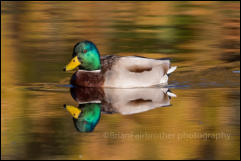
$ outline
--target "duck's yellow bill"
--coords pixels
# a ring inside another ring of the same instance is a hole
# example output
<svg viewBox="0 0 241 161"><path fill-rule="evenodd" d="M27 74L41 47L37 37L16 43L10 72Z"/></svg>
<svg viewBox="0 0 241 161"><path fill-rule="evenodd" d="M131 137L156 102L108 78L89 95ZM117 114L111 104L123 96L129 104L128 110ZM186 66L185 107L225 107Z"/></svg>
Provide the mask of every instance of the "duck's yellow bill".
<svg viewBox="0 0 241 161"><path fill-rule="evenodd" d="M70 64L67 64L65 68L64 67L65 71L69 71L74 69L80 65L81 64L80 61L79 61L77 56L76 56L68 63Z"/></svg>
<svg viewBox="0 0 241 161"><path fill-rule="evenodd" d="M69 111L72 116L76 119L78 119L81 112L82 111L78 108L70 105L66 105L65 107L67 110L68 111Z"/></svg>

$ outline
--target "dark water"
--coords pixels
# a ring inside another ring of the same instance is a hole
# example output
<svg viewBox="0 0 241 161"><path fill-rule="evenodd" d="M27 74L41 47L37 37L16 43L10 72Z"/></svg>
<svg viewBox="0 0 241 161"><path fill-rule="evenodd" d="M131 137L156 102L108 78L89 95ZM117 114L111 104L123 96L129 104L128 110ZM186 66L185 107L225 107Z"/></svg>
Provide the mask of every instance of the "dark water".
<svg viewBox="0 0 241 161"><path fill-rule="evenodd" d="M94 2L1 2L1 54L1 152L1 159L240 159L240 2ZM154 58L171 58L172 64L178 66L178 70L170 76L169 86L163 90L161 88L106 91L108 97L100 94L102 104L96 101L95 95L100 90L78 89L73 96L73 90L70 91L69 80L72 73L66 73L62 71L63 66L70 60L73 46L76 42L87 39L96 43L101 55L112 54L125 56L130 55L136 55ZM63 106L64 104L73 106L74 110L79 106L83 109L87 107L86 101L91 101L95 108L94 115L97 121L91 133L82 133L77 130L73 117ZM177 96L170 99L166 92L168 87ZM101 110L102 114L97 113Z"/></svg>

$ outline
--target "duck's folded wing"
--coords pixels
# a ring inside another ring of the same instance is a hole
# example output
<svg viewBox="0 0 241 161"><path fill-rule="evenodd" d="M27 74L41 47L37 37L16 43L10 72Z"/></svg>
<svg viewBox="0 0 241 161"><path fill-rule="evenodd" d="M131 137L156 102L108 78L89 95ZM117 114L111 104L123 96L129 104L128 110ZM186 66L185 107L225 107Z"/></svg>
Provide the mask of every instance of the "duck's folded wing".
<svg viewBox="0 0 241 161"><path fill-rule="evenodd" d="M173 72L168 69L172 69L170 67L170 60L166 59L164 60L152 59L140 57L129 56L127 57L121 57L116 61L112 64L111 70L108 70L105 74L105 86L114 87L128 88L133 87L146 87L156 85L161 83L161 81L162 77L167 76L168 73Z"/></svg>

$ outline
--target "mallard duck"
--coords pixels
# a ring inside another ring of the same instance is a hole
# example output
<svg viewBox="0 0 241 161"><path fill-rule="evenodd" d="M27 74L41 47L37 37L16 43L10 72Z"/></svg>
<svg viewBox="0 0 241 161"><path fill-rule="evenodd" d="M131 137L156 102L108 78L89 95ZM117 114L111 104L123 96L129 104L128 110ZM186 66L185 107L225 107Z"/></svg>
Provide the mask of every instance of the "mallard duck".
<svg viewBox="0 0 241 161"><path fill-rule="evenodd" d="M64 71L69 71L79 67L79 70L74 73L71 79L71 84L78 86L95 87L106 87L123 88L144 87L148 87L163 84L167 84L168 80L168 75L177 69L174 67L170 67L170 60L166 59L152 59L143 57L135 56L124 56L124 57L112 55L105 56L101 57L97 48L95 44L89 41L83 41L78 43L74 46L73 53L73 57L69 64L64 68Z"/></svg>

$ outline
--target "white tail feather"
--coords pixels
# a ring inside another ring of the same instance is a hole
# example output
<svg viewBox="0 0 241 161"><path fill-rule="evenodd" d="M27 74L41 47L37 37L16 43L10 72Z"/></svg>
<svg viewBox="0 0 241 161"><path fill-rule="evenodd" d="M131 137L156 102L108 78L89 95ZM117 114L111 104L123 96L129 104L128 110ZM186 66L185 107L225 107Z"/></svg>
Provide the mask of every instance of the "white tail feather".
<svg viewBox="0 0 241 161"><path fill-rule="evenodd" d="M168 91L167 94L168 96L173 97L177 97L176 94L172 93Z"/></svg>
<svg viewBox="0 0 241 161"><path fill-rule="evenodd" d="M177 69L177 66L173 66L175 67L171 67L167 72L167 75L171 74L173 72Z"/></svg>

